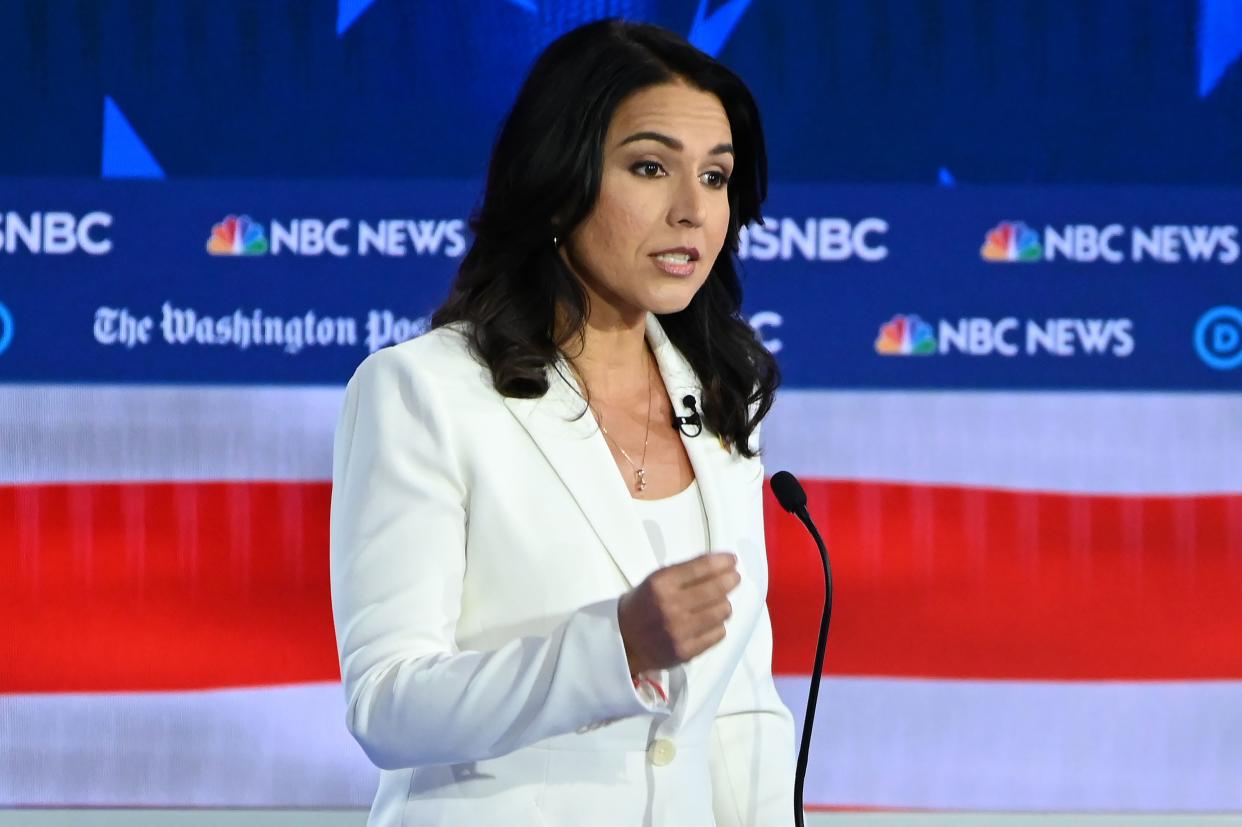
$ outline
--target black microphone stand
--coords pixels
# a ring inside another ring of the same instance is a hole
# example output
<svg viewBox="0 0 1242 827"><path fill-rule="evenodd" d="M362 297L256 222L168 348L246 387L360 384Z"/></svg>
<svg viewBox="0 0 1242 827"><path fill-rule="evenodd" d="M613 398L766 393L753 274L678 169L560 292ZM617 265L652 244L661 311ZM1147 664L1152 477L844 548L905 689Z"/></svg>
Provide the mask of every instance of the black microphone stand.
<svg viewBox="0 0 1242 827"><path fill-rule="evenodd" d="M804 827L803 805L805 776L809 757L811 738L825 655L833 598L833 583L828 555L824 542L804 507L796 515L806 527L817 544L823 566L825 581L825 598L809 692L808 700L796 771L795 806L797 827Z"/></svg>
<svg viewBox="0 0 1242 827"><path fill-rule="evenodd" d="M829 558L825 544L807 511L805 494L796 480L785 472L777 473L787 475L792 486L779 486L785 490L778 491L778 485L773 483L772 488L782 506L799 519L810 533L817 545L822 563L825 581L825 594L814 664L796 769L794 801L796 827L804 827L804 785L809 756L810 744L822 673L833 600L833 582ZM791 488L796 490L796 499L790 503L787 493Z"/></svg>

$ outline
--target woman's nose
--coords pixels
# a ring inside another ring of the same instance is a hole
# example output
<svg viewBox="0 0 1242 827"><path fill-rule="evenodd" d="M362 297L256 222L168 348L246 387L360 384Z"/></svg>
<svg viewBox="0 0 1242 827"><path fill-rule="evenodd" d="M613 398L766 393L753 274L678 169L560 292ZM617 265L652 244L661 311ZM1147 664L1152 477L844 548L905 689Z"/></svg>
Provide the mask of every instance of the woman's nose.
<svg viewBox="0 0 1242 827"><path fill-rule="evenodd" d="M691 179L687 182L679 185L673 195L673 201L670 206L669 217L669 223L675 225L697 227L702 225L706 218L706 197L697 179Z"/></svg>

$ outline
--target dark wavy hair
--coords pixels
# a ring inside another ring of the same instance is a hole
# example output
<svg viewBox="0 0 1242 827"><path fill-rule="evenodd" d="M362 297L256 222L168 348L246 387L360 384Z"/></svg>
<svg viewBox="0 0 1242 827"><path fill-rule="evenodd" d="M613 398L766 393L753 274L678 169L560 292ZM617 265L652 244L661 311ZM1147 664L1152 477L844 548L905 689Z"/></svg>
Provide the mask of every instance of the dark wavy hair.
<svg viewBox="0 0 1242 827"><path fill-rule="evenodd" d="M552 42L536 60L500 132L492 154L483 201L470 222L476 238L463 260L447 301L433 314L432 327L465 321L472 350L489 367L496 390L507 397L540 397L548 390L547 372L584 328L589 310L587 292L560 257L552 238L565 238L589 214L597 200L602 173L605 136L616 109L631 94L646 87L680 80L719 99L730 123L736 163L726 189L731 214L724 247L706 281L683 311L658 316L663 328L703 383L701 411L706 427L746 457L754 456L749 437L770 408L781 377L775 360L740 314L742 291L733 259L741 226L761 219L760 207L767 190L767 162L759 114L751 93L734 73L672 32L652 25L606 19L576 28Z"/></svg>

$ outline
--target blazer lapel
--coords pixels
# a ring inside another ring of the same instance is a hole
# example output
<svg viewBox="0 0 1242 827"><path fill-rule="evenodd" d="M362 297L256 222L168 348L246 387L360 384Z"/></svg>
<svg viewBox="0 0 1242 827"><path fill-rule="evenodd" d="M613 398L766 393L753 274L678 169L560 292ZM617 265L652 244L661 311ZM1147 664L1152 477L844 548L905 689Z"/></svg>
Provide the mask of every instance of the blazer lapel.
<svg viewBox="0 0 1242 827"><path fill-rule="evenodd" d="M543 397L530 399L506 398L504 403L523 426L565 486L629 584L636 587L659 565L656 556L629 503L631 497L603 436L581 396L572 372L563 362L549 370L549 390ZM729 453L716 437L705 431L695 438L680 434L699 484L709 530L709 542L716 548L727 551L730 543L724 490ZM701 400L701 386L690 367L665 334L654 314L647 314L647 336L673 407L680 417L691 412L681 401L687 394Z"/></svg>
<svg viewBox="0 0 1242 827"><path fill-rule="evenodd" d="M710 550L730 551L733 539L728 532L725 485L727 465L730 454L719 439L704 429L698 436L689 437L682 431L680 435L695 473L708 524ZM647 337L657 362L673 407L679 417L689 415L692 411L682 401L689 394L695 398L699 412L702 412L702 386L689 364L668 338L654 314L647 314Z"/></svg>
<svg viewBox="0 0 1242 827"><path fill-rule="evenodd" d="M561 363L559 371L549 368L549 390L542 398L528 399L506 398L504 402L530 436L563 483L629 584L635 587L657 568L658 563L649 541L629 505L630 495L595 420L577 391L577 384L567 366Z"/></svg>

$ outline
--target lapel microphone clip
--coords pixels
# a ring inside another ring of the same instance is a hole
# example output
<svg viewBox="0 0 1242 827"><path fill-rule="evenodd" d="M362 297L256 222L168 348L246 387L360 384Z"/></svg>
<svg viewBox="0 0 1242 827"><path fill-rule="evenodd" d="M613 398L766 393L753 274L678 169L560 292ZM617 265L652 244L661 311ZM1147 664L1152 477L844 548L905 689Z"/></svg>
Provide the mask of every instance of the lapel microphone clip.
<svg viewBox="0 0 1242 827"><path fill-rule="evenodd" d="M702 432L703 428L701 416L697 409L697 401L693 395L685 395L682 400L683 406L691 412L685 416L673 416L673 425L680 430L682 434L688 437L696 437Z"/></svg>

